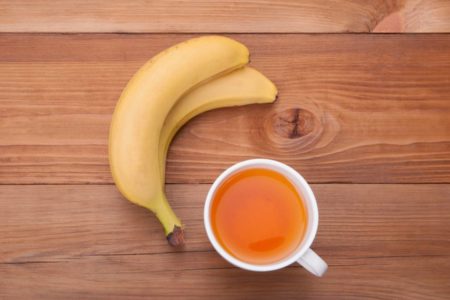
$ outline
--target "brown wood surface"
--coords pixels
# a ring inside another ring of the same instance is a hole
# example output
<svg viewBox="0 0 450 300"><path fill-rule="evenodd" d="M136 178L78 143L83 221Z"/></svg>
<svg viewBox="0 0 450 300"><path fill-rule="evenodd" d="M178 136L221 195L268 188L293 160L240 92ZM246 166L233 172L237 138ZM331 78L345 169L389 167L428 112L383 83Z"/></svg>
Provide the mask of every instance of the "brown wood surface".
<svg viewBox="0 0 450 300"><path fill-rule="evenodd" d="M446 0L287 0L280 1L260 0L229 1L209 0L170 0L166 1L120 0L115 1L87 0L55 1L49 0L0 0L0 32L145 32L149 33L188 32L308 32L450 32L450 1Z"/></svg>
<svg viewBox="0 0 450 300"><path fill-rule="evenodd" d="M312 247L329 262L330 268L325 277L317 279L297 265L272 273L249 273L232 267L214 252L204 233L202 216L203 200L210 185L181 184L168 186L168 195L175 209L186 223L187 243L185 250L176 251L166 244L159 224L150 212L126 202L111 185L70 185L24 186L6 185L0 187L0 298L38 298L105 299L131 297L152 298L169 297L194 298L272 299L277 297L283 299L443 299L450 293L450 201L450 185L372 184L318 184L313 186L321 213L317 240Z"/></svg>
<svg viewBox="0 0 450 300"><path fill-rule="evenodd" d="M450 35L230 35L248 45L252 54L252 66L260 70L275 82L280 92L276 105L256 106L219 110L204 114L186 126L175 140L169 156L167 181L171 183L209 183L225 168L234 162L253 157L266 157L280 160L297 168L310 182L383 183L450 183ZM0 184L37 184L112 183L107 158L107 139L111 113L123 87L140 65L163 48L192 36L190 35L19 35L3 34L0 38L0 133Z"/></svg>
<svg viewBox="0 0 450 300"><path fill-rule="evenodd" d="M450 0L320 0L168 1L134 0L100 1L0 0L0 299L337 299L448 299L450 289L450 34ZM276 104L217 110L203 114L186 125L176 138L169 154L167 196L186 226L186 248L177 250L167 245L160 225L151 213L124 200L112 183L107 160L107 136L112 111L121 91L134 72L148 59L162 49L200 33L224 33L245 43L252 53L251 65L272 79L280 90ZM209 185L221 171L234 162L255 157L273 158L292 165L311 182L320 207L320 227L313 247L330 265L328 273L319 280L297 265L271 273L253 273L231 267L212 248L203 229L202 208ZM382 32L434 32L443 34L303 34L308 33L352 33Z"/></svg>

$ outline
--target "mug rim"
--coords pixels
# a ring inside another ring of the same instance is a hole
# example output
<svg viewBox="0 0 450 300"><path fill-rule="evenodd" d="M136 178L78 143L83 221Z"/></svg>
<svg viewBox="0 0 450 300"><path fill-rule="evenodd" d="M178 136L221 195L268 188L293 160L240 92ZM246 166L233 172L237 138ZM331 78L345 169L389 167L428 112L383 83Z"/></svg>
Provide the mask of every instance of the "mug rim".
<svg viewBox="0 0 450 300"><path fill-rule="evenodd" d="M226 260L234 266L247 270L261 272L277 270L285 267L299 260L310 247L317 233L319 219L317 203L313 191L301 174L291 167L281 162L269 159L259 158L241 161L229 167L220 174L211 186L206 197L204 208L204 224L207 235L210 242L218 253ZM266 166L270 169L279 173L281 172L275 168L279 168L293 177L295 181L290 180L293 185L297 188L301 186L306 194L304 201L310 204L312 209L312 215L307 217L312 218L311 226L308 226L305 235L306 238L301 242L301 246L286 258L274 263L263 265L252 264L238 259L226 251L219 243L212 229L210 218L210 214L213 197L217 189L229 176L245 167L250 167L254 165L259 165Z"/></svg>

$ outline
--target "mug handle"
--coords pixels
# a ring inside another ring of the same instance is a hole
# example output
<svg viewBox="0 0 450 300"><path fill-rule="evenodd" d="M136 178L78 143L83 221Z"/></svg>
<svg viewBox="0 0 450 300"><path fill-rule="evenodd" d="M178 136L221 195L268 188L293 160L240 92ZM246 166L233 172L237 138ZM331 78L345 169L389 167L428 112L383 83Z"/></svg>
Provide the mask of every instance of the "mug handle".
<svg viewBox="0 0 450 300"><path fill-rule="evenodd" d="M327 263L318 255L311 249L309 249L304 253L305 254L296 261L307 270L316 276L321 277L327 271L328 267Z"/></svg>

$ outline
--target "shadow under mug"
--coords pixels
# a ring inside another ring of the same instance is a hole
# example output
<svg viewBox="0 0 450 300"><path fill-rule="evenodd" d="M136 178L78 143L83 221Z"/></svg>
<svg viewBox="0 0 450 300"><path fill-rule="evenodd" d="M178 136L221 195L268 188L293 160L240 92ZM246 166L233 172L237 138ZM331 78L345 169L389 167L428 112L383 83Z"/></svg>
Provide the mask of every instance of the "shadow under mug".
<svg viewBox="0 0 450 300"><path fill-rule="evenodd" d="M207 195L204 210L204 223L208 238L215 249L222 257L230 263L238 267L246 270L263 272L277 270L285 267L295 262L297 262L314 275L321 276L325 273L328 267L325 261L310 248L317 232L319 217L318 208L315 197L309 185L303 177L296 171L292 168L280 162L267 159L252 159L237 163L224 171L215 181L211 187ZM214 200L216 191L222 184L227 179L232 175L243 170L256 168L272 170L283 175L293 184L301 198L306 209L308 217L308 221L303 239L295 250L291 254L277 262L265 265L251 264L240 260L228 253L219 243L211 227L210 216L212 204Z"/></svg>

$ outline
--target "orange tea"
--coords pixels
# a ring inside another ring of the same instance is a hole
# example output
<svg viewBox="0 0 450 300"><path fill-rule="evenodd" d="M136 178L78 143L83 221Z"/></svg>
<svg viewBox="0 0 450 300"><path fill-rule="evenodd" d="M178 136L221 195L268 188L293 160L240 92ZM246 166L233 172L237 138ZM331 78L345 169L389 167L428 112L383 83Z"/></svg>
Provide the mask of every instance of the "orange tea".
<svg viewBox="0 0 450 300"><path fill-rule="evenodd" d="M263 169L248 169L236 173L230 176L217 190L212 203L210 220L214 234L221 245L231 255L244 262L263 265L277 262L290 255L298 246L302 240L306 230L307 216L303 202L292 183L282 175L273 170Z"/></svg>

